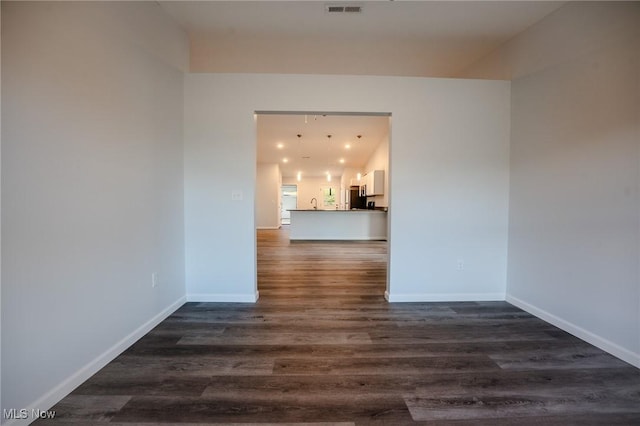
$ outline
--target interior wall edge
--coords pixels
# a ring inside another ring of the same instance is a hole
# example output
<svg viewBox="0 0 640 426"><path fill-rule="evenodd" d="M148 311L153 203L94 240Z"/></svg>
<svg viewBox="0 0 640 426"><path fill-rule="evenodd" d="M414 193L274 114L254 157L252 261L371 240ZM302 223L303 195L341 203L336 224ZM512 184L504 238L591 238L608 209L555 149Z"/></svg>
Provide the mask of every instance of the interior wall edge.
<svg viewBox="0 0 640 426"><path fill-rule="evenodd" d="M640 353L636 353L605 338L589 331L573 323L563 319L549 312L512 295L507 294L506 301L531 314L573 335L638 368L640 368Z"/></svg>
<svg viewBox="0 0 640 426"><path fill-rule="evenodd" d="M126 336L93 360L79 369L73 374L26 407L25 407L30 414L35 410L45 411L49 409L65 397L80 385L104 367L177 310L186 302L186 297L182 296L159 313ZM9 422L2 425L9 426L27 424L31 423L34 419L28 418L14 422Z"/></svg>

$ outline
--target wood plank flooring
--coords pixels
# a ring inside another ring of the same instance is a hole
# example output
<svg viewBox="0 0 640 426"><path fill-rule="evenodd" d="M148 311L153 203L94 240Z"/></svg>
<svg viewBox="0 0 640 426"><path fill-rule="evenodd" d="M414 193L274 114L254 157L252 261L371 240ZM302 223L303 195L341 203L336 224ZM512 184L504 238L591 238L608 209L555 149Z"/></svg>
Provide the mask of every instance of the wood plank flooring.
<svg viewBox="0 0 640 426"><path fill-rule="evenodd" d="M286 230L258 232L258 274L260 297L258 304L188 303L55 406L56 418L36 424L189 425L238 424L337 425L636 425L640 424L640 370L635 368L505 302L429 303L388 304L383 297L386 279L386 242L304 242L289 244Z"/></svg>

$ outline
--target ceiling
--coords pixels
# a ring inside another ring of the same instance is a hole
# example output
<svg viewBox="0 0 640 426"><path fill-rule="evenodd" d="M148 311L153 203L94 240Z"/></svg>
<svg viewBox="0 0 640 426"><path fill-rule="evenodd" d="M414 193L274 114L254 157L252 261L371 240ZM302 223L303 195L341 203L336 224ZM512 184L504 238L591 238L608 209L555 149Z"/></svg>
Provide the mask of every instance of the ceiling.
<svg viewBox="0 0 640 426"><path fill-rule="evenodd" d="M364 74L454 77L471 64L563 5L563 1L298 1L158 1L165 12L190 35L192 54L191 68L196 72L244 72L327 73L321 64L332 62L328 68L334 74ZM362 13L327 13L326 5L361 5ZM201 54L218 57L213 60L218 69L197 69ZM284 69L264 66L270 56L274 56ZM398 63L396 73L391 65L385 67L382 56ZM341 65L350 58L367 65ZM304 63L313 64L314 69L304 70ZM381 71L371 70L371 63L378 67ZM202 43L210 47L203 50Z"/></svg>
<svg viewBox="0 0 640 426"><path fill-rule="evenodd" d="M367 37L417 38L426 41L431 40L476 38L480 37L496 39L501 38L503 42L522 31L565 3L557 1L354 1L299 1L160 1L160 6L188 32L203 32L225 34L232 33L239 36L243 34L277 35L290 37L311 36L326 38ZM356 14L342 13L332 14L326 12L325 5L360 5L363 13Z"/></svg>
<svg viewBox="0 0 640 426"><path fill-rule="evenodd" d="M328 171L333 177L342 176L344 168L354 168L362 170L369 159L383 139L388 137L389 125L389 116L335 115L324 115L320 113L309 114L258 114L257 123L257 155L258 163L279 163L283 177L294 177L300 171L303 177L325 177Z"/></svg>
<svg viewBox="0 0 640 426"><path fill-rule="evenodd" d="M566 2L526 1L334 1L324 2L304 1L159 1L160 7L189 34L191 42L191 72L254 72L404 75L443 77L457 77L470 65L560 7ZM301 169L305 176L323 176L329 167L334 176L340 175L344 167L361 168L388 130L388 117L321 116L297 115L261 115L258 120L257 162L279 163L284 176L294 176ZM362 5L362 13L327 13L325 7L329 5ZM215 59L198 68L202 56ZM343 148L347 142L351 143L351 151ZM327 139L328 133L332 135L329 149ZM277 143L284 143L283 149L277 149ZM345 159L344 165L337 162L341 158ZM296 134L303 134L299 141Z"/></svg>

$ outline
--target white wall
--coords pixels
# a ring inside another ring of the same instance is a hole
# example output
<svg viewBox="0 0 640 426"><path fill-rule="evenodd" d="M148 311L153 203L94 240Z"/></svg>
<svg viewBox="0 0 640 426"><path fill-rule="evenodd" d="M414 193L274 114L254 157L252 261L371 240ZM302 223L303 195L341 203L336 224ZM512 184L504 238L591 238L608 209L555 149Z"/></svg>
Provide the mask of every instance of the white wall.
<svg viewBox="0 0 640 426"><path fill-rule="evenodd" d="M322 190L325 188L330 187L339 192L341 176L332 176L332 182L327 182L326 178L318 177L303 177L299 183L296 178L284 178L283 181L286 184L297 185L298 195L298 209L312 209L315 204L311 204L311 199L316 197L317 203L317 208L321 210L335 210L335 205L329 206L324 206L323 201L323 194ZM339 202L339 193L336 197L336 202Z"/></svg>
<svg viewBox="0 0 640 426"><path fill-rule="evenodd" d="M355 185L360 185L357 182L357 174L359 173L363 174L363 170L359 168L346 167L343 169L343 173L341 177L341 185L345 187L348 190L351 185L351 180L353 179Z"/></svg>
<svg viewBox="0 0 640 426"><path fill-rule="evenodd" d="M386 77L230 74L192 74L185 77L185 174L186 266L188 292L206 300L252 300L256 298L254 213L252 203L255 187L255 122L253 114L255 110L389 112L393 114L391 157L393 177L389 191L393 208L390 214L390 297L392 301L415 300L453 300L504 299L506 283L506 264L510 90L508 82ZM211 192L227 191L233 185L245 193L245 200L219 204L210 196ZM459 258L464 259L466 269L457 272L456 267ZM301 197L299 208L309 202Z"/></svg>
<svg viewBox="0 0 640 426"><path fill-rule="evenodd" d="M367 161L364 172L368 173L374 170L384 170L384 194L366 198L369 201L374 201L377 207L388 207L389 193L389 134L387 134L379 143L372 155Z"/></svg>
<svg viewBox="0 0 640 426"><path fill-rule="evenodd" d="M513 75L510 215L508 281L508 300L640 367L640 278L639 274L640 166L640 3L634 2L609 4L586 2L568 4L470 69L467 75L489 77Z"/></svg>
<svg viewBox="0 0 640 426"><path fill-rule="evenodd" d="M261 229L277 229L280 225L280 208L281 186L281 177L279 164L257 164L255 210L256 208L256 228Z"/></svg>
<svg viewBox="0 0 640 426"><path fill-rule="evenodd" d="M183 70L188 60L188 38L161 13L155 3L14 3L2 2L2 329L2 408L48 408L184 302L183 176L182 141ZM158 272L159 287L151 288L151 272Z"/></svg>
<svg viewBox="0 0 640 426"><path fill-rule="evenodd" d="M236 33L214 34L195 32L190 34L191 59L190 70L195 73L277 73L287 72L299 74L324 74L408 76L427 76L447 77L458 71L465 65L460 54L444 43L433 43L428 47L423 42L405 39L400 47L397 40L391 40L371 34L346 43L341 39L313 41L303 37L293 37L271 36L261 33L252 37L240 36ZM469 43L479 42L470 38Z"/></svg>

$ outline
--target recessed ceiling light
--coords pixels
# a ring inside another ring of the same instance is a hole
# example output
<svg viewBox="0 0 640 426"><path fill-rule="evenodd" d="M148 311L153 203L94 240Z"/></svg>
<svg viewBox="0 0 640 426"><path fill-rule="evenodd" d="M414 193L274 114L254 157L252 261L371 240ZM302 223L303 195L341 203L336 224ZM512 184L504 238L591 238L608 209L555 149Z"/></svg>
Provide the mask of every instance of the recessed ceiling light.
<svg viewBox="0 0 640 426"><path fill-rule="evenodd" d="M277 146L278 149L282 149L284 146L284 144L282 143L278 143Z"/></svg>
<svg viewBox="0 0 640 426"><path fill-rule="evenodd" d="M344 158L342 158L338 161L342 164L345 162Z"/></svg>
<svg viewBox="0 0 640 426"><path fill-rule="evenodd" d="M287 163L289 161L288 158L283 158L282 162L283 160L283 163Z"/></svg>
<svg viewBox="0 0 640 426"><path fill-rule="evenodd" d="M346 144L345 147L345 149L350 149L351 147L351 145L350 144Z"/></svg>

